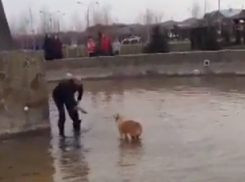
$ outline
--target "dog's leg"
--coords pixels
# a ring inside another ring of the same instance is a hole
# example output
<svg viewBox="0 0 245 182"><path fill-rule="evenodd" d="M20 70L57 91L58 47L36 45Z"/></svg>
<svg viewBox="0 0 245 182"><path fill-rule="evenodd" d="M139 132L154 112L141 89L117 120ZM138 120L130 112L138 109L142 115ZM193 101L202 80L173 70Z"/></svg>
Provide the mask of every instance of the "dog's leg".
<svg viewBox="0 0 245 182"><path fill-rule="evenodd" d="M120 139L123 140L124 138L124 134L120 132Z"/></svg>
<svg viewBox="0 0 245 182"><path fill-rule="evenodd" d="M127 138L129 142L132 142L133 140L133 136L132 136L129 134L127 134Z"/></svg>

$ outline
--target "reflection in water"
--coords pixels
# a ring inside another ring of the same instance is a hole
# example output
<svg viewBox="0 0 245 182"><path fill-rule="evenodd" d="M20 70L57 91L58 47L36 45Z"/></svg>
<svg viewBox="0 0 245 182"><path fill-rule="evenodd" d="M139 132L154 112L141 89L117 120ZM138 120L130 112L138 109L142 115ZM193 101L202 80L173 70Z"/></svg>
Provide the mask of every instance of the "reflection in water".
<svg viewBox="0 0 245 182"><path fill-rule="evenodd" d="M55 171L54 176L54 182L66 182L70 181L75 182L87 182L88 178L89 168L85 158L85 150L81 144L80 138L74 138L70 137L70 138L61 139L57 138L53 138L52 143L53 148L52 149L52 154L54 158L54 167Z"/></svg>
<svg viewBox="0 0 245 182"><path fill-rule="evenodd" d="M140 163L142 159L143 151L142 141L135 141L131 143L131 142L120 140L119 150L119 154L118 169L122 181L136 181L140 180L137 178L140 176L141 168Z"/></svg>
<svg viewBox="0 0 245 182"><path fill-rule="evenodd" d="M9 182L15 181L28 182L50 182L81 182L85 181L92 182L160 182L164 181L181 182L239 182L244 180L245 176L244 170L245 162L244 131L245 125L244 121L245 115L245 86L243 78L217 78L206 77L202 78L153 78L118 80L111 80L84 82L84 86L86 90L82 104L89 114L80 116L83 118L82 126L83 136L77 140L72 137L61 140L57 137L57 112L51 100L50 104L51 110L51 117L52 139L50 148L50 140L47 136L19 139L9 143L0 143L0 181ZM127 118L134 119L142 123L143 127L142 143L129 143L120 141L117 127L112 117L117 111ZM67 117L66 132L67 136L73 136L72 132L72 123ZM50 149L51 156L46 152Z"/></svg>

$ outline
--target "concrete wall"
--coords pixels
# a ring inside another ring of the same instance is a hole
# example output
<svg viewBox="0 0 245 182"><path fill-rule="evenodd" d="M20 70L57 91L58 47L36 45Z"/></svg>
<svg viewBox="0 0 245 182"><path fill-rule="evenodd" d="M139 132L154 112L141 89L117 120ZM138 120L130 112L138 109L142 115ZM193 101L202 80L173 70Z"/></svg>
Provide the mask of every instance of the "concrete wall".
<svg viewBox="0 0 245 182"><path fill-rule="evenodd" d="M49 116L47 92L47 86L45 78L44 69L44 61L41 56L33 56L31 52L17 51L11 52L1 52L0 55L0 134L14 133L46 127L49 125ZM25 112L23 108L27 105L30 108L28 112Z"/></svg>
<svg viewBox="0 0 245 182"><path fill-rule="evenodd" d="M227 74L232 75L245 75L245 51L237 50L222 50L224 51L194 52L184 52L161 54L149 54L129 55L112 57L78 58L61 60L57 60L49 62L44 62L42 55L37 56L36 52L26 52L22 51L8 52L4 52L0 53L0 134L14 133L49 127L49 116L47 83L45 77L50 81L56 81L62 79L67 72L80 75L85 79L111 78L139 76L146 75L162 75L171 76L210 75L208 74L221 75ZM204 60L209 60L210 64L207 68L204 65ZM23 111L26 105L30 108L28 112Z"/></svg>
<svg viewBox="0 0 245 182"><path fill-rule="evenodd" d="M215 74L220 74L245 75L245 51L235 50L225 50L221 51L197 52L184 52L160 54L147 54L110 57L86 58L80 58L61 60L56 60L51 62L47 62L46 67L48 81L55 81L61 79L68 72L81 75L84 79L110 77L130 76L149 75L156 75L160 74L168 76L200 75ZM207 67L204 66L204 60L208 59L211 65Z"/></svg>
<svg viewBox="0 0 245 182"><path fill-rule="evenodd" d="M64 46L62 51L63 53L64 58L69 58L84 57L88 57L86 46L82 45L77 47L68 46ZM121 45L121 49L120 54L122 55L141 54L143 49L143 44L127 44L129 45L124 44L126 45ZM188 42L173 42L169 43L170 49L171 52L182 51L190 51L191 49L191 47L190 42L186 41ZM43 51L35 51L36 54L39 54L44 55Z"/></svg>

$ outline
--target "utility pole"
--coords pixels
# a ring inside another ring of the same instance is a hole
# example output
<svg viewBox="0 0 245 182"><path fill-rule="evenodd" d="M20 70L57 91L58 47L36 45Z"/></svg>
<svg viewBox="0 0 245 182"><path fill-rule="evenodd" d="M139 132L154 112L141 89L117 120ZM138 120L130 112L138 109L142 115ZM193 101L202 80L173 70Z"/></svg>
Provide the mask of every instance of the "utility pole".
<svg viewBox="0 0 245 182"><path fill-rule="evenodd" d="M220 4L220 0L218 0L218 6L219 20L219 35L221 35L221 25L222 21L221 23L221 17Z"/></svg>
<svg viewBox="0 0 245 182"><path fill-rule="evenodd" d="M207 4L206 0L204 0L204 16L206 14Z"/></svg>

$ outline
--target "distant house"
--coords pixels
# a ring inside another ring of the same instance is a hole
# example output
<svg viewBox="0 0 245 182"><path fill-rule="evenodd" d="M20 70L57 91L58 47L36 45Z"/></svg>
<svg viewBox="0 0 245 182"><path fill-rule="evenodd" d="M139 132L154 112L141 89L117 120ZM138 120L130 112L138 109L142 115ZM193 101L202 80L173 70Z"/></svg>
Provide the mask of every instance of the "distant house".
<svg viewBox="0 0 245 182"><path fill-rule="evenodd" d="M209 13L206 13L203 18L206 22L210 24L219 23L221 20L222 24L225 24L230 22L228 21L232 21L234 17L238 16L240 13L244 11L245 10L239 9L233 9L229 8L231 9L225 9L218 11L220 10L213 11Z"/></svg>
<svg viewBox="0 0 245 182"><path fill-rule="evenodd" d="M161 23L160 22L160 26L165 28L168 29L173 29L174 27L175 26L179 23L173 20L169 20Z"/></svg>
<svg viewBox="0 0 245 182"><path fill-rule="evenodd" d="M240 10L240 13L233 16L232 18L235 19L243 19L244 21L245 17L245 11L244 8L241 12Z"/></svg>
<svg viewBox="0 0 245 182"><path fill-rule="evenodd" d="M181 22L176 23L178 24L176 25L181 28L190 28L194 26L197 26L198 25L200 20L196 18L189 18Z"/></svg>

